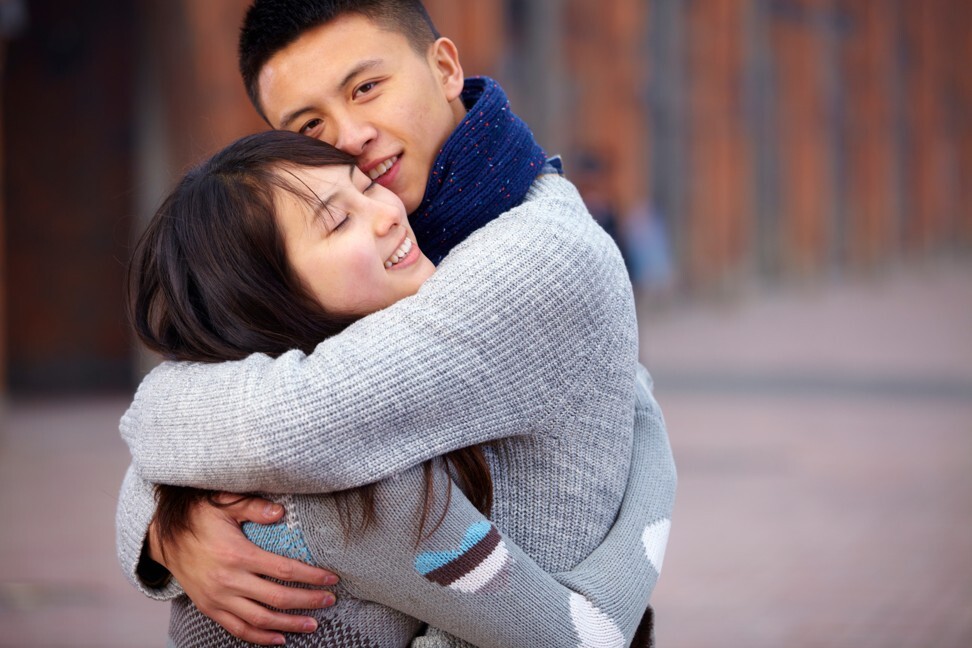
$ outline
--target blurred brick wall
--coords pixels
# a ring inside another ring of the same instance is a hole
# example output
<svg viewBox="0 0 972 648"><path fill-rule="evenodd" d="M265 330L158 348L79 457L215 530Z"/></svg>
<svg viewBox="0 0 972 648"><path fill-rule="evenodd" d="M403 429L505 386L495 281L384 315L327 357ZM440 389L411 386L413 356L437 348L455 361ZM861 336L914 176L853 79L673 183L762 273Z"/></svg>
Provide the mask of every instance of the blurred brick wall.
<svg viewBox="0 0 972 648"><path fill-rule="evenodd" d="M953 82L957 80L948 75L950 60L957 48L947 48L942 45L959 45L953 41L953 20L959 17L962 6L967 10L968 3L958 3L953 0L927 0L921 3L904 3L902 19L905 54L903 76L907 93L912 99L906 103L905 126L908 136L905 153L907 188L910 196L903 233L907 252L922 253L955 234L953 227L958 206L957 191L959 178L954 165L956 154L955 119L969 120L969 113L955 114Z"/></svg>
<svg viewBox="0 0 972 648"><path fill-rule="evenodd" d="M959 183L959 229L961 239L967 247L972 248L972 180L972 111L972 74L969 73L968 62L972 60L972 3L964 2L956 2L956 18L951 24L951 42L956 43L956 49L949 58L950 77L956 89L955 110L959 114L957 128L958 156L957 162Z"/></svg>
<svg viewBox="0 0 972 648"><path fill-rule="evenodd" d="M657 209L669 227L681 290L703 293L731 290L758 277L808 279L838 272L872 271L907 258L972 249L972 107L972 76L964 70L972 52L972 3L962 0L715 0L704 2L614 0L610 3L576 0L450 2L434 0L427 4L440 29L459 43L468 72L494 74L505 84L515 106L541 136L548 134L547 121L557 124L556 152L567 153L567 169L584 152L606 160L603 185L621 219L644 202ZM550 29L558 29L554 57L544 59L545 68L530 67L533 51L523 40L547 41L544 24L532 24L524 37L522 21L542 13ZM544 76L560 80L566 88L551 91ZM544 92L556 95L555 105L535 99Z"/></svg>
<svg viewBox="0 0 972 648"><path fill-rule="evenodd" d="M899 240L904 207L897 188L900 169L898 163L898 144L895 138L887 135L897 132L895 102L888 99L895 96L896 62L895 34L898 27L895 14L886 10L877 3L864 3L854 0L842 0L841 5L851 24L860 25L855 38L849 39L841 61L846 71L845 82L847 97L847 197L844 257L866 267L873 266L894 254Z"/></svg>
<svg viewBox="0 0 972 648"><path fill-rule="evenodd" d="M568 0L564 9L567 17L563 34L570 106L566 127L569 133L568 150L558 152L565 153L568 173L571 167L571 152L591 152L607 161L608 192L614 199L616 209L621 212L631 209L647 197L650 189L645 180L650 176L647 142L647 63L644 53L644 36L648 18L648 5L640 0L618 0L608 3L593 3L586 0Z"/></svg>
<svg viewBox="0 0 972 648"><path fill-rule="evenodd" d="M161 127L165 135L164 165L176 176L188 166L213 153L240 136L268 128L250 104L238 71L237 58L237 43L240 25L250 0L144 0L140 5L139 23L145 41L142 45L143 73L151 79L153 95L161 104Z"/></svg>
<svg viewBox="0 0 972 648"><path fill-rule="evenodd" d="M691 181L685 201L686 211L682 214L681 257L694 260L685 266L686 280L693 285L711 285L736 280L743 271L751 238L753 205L750 139L745 131L744 99L744 2L690 3L685 19L686 36L687 104L688 133L687 152Z"/></svg>
<svg viewBox="0 0 972 648"><path fill-rule="evenodd" d="M780 213L784 216L778 244L787 269L805 277L820 272L826 265L831 240L834 235L837 178L834 160L834 139L837 135L837 116L834 111L836 84L830 73L829 59L838 27L832 15L826 11L829 0L789 0L779 4L780 10L770 15L772 50L777 65L776 86L778 93L778 135L780 150Z"/></svg>
<svg viewBox="0 0 972 648"><path fill-rule="evenodd" d="M440 33L454 41L459 48L462 65L467 76L475 76L482 75L495 76L499 68L501 58L507 43L504 22L504 2L500 0L477 0L473 2L458 2L454 0L425 0L424 5Z"/></svg>
<svg viewBox="0 0 972 648"><path fill-rule="evenodd" d="M7 328L9 316L6 293L7 292L6 223L5 208L6 204L5 181L5 155L6 151L4 141L4 102L0 99L0 408L7 391L8 372L7 347L8 343ZM5 60L7 44L3 34L0 34L0 93L5 86Z"/></svg>
<svg viewBox="0 0 972 648"><path fill-rule="evenodd" d="M0 341L0 364L13 392L26 393L128 389L132 380L134 347L125 317L124 277L134 229L151 214L164 192L186 167L241 135L266 127L250 106L237 73L236 38L247 0L153 0L120 4L112 0L30 0L28 29L11 42L3 86L5 193L0 193L0 238L6 228L5 258L0 258L8 277L0 285L7 293L6 305L0 300ZM139 172L147 159L153 178L146 182ZM159 115L156 122L145 121L146 111ZM158 105L146 106L145 93Z"/></svg>
<svg viewBox="0 0 972 648"><path fill-rule="evenodd" d="M8 377L8 333L9 307L7 298L8 268L6 230L6 193L5 189L6 177L5 165L6 161L6 151L4 137L4 107L3 94L6 87L6 62L8 42L19 35L26 26L26 13L22 0L0 0L0 418L3 414L2 410L7 391Z"/></svg>
<svg viewBox="0 0 972 648"><path fill-rule="evenodd" d="M466 73L496 75L548 151L565 154L568 173L584 153L606 160L600 181L622 220L642 206L653 207L668 228L679 290L698 293L730 291L756 278L791 279L879 269L905 259L972 250L972 112L972 4L966 0L611 0L426 0L440 31L457 41ZM124 323L122 284L130 237L185 167L243 134L266 128L246 99L236 66L236 38L248 0L148 0L128 4L105 0L30 0L31 28L8 45L0 113L0 172L0 317L0 367L6 366L14 390L120 387L129 379L131 343Z"/></svg>
<svg viewBox="0 0 972 648"><path fill-rule="evenodd" d="M123 269L127 252L131 197L132 58L133 40L131 6L107 0L33 0L28 3L29 25L8 47L3 93L5 180L6 269L8 374L11 388L26 391L97 390L124 387L130 381L130 352L122 305Z"/></svg>

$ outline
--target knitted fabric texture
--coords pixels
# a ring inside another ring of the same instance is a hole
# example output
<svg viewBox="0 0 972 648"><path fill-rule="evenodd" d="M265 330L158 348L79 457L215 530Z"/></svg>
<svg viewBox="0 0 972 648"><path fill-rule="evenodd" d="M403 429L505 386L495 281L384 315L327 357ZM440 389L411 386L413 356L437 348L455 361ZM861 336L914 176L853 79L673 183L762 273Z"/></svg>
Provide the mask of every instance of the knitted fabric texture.
<svg viewBox="0 0 972 648"><path fill-rule="evenodd" d="M295 496L291 509L300 516L309 550L316 563L336 568L352 596L393 607L479 646L615 646L631 640L644 611L661 563L675 481L663 421L647 387L637 387L637 333L630 283L616 246L588 214L575 188L560 176L540 175L520 205L471 234L440 265L418 294L361 320L308 355L295 351L273 359L258 354L240 362L217 364L164 363L145 379L121 425L135 461L120 507L119 538L126 543L143 537L154 505L144 479L244 492L327 493L381 480L377 505L381 524L345 543L329 497ZM441 553L478 545L485 537L469 530L483 517L455 492L442 527L417 549L414 526L424 490L420 463L457 448L483 443L494 478L494 522L510 555L507 577L476 580L485 585L469 593L423 575L430 566L451 562ZM141 541L122 546L123 563L133 575ZM372 624L341 613L341 624L367 635ZM283 551L293 551L293 536L266 533L284 544ZM444 635L432 634L421 645L450 645ZM638 454L634 437L652 439L647 453ZM636 408L635 393L647 392L643 406ZM637 522L620 523L630 507ZM639 493L629 507L627 492Z"/></svg>
<svg viewBox="0 0 972 648"><path fill-rule="evenodd" d="M627 643L645 598L645 583L657 579L657 566L640 547L646 520L657 520L646 528L665 523L670 512L673 476L667 439L650 392L640 391L638 415L648 417L639 425L631 458L633 465L645 468L630 473L624 500L609 539L572 571L551 577L545 574L514 545L503 559L501 576L493 568L481 569L505 542L502 538L484 553L476 549L499 535L495 526L479 516L474 507L455 490L445 512L447 477L440 462L434 462L434 516L446 513L440 525L416 549L415 542L421 497L425 487L423 469L419 466L376 486L375 497L381 516L376 525L355 534L353 543L344 543L334 499L324 496L290 496L277 500L288 507L284 522L260 529L250 524L247 535L262 548L287 556L313 556L345 576L337 589L337 606L304 612L318 619L319 630L313 634L288 636L288 645L351 648L406 646L418 630L418 621L365 599L379 600L410 609L421 617L435 619L487 647L564 646L570 648L619 648ZM170 647L244 646L199 612L184 595L174 600L169 631ZM427 575L450 565L469 575L468 582L486 587L454 587L458 581L434 582ZM413 641L413 648L470 645L442 632L434 631ZM304 539L302 526L315 530Z"/></svg>
<svg viewBox="0 0 972 648"><path fill-rule="evenodd" d="M459 546L455 549L422 552L416 559L416 570L430 581L466 593L475 593L500 587L506 584L506 576L512 560L498 529L484 519L469 525Z"/></svg>
<svg viewBox="0 0 972 648"><path fill-rule="evenodd" d="M487 77L474 77L466 80L462 98L468 112L466 117L447 140L434 162L423 201L410 217L410 223L422 249L432 262L438 265L454 246L466 239L472 233L501 214L520 204L542 168L546 157L527 125L513 113L505 93L495 81Z"/></svg>

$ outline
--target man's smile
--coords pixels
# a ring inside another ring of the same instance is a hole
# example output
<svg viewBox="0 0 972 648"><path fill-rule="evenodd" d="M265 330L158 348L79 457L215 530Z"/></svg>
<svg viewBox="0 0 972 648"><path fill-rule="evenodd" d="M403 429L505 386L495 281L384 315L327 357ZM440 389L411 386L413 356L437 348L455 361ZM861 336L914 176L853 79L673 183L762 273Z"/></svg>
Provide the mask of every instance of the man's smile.
<svg viewBox="0 0 972 648"><path fill-rule="evenodd" d="M382 176L386 174L395 164L399 160L399 156L395 155L380 162L372 166L365 171L366 173L372 181L377 181Z"/></svg>

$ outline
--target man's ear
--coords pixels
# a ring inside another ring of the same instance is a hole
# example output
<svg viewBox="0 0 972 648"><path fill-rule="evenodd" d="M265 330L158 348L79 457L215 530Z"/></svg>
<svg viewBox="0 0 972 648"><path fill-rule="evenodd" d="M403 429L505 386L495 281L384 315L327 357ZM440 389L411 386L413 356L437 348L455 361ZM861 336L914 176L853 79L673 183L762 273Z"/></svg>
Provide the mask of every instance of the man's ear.
<svg viewBox="0 0 972 648"><path fill-rule="evenodd" d="M464 74L459 59L458 47L449 39L441 37L432 44L430 51L430 63L438 77L448 101L452 101L460 97L464 84Z"/></svg>

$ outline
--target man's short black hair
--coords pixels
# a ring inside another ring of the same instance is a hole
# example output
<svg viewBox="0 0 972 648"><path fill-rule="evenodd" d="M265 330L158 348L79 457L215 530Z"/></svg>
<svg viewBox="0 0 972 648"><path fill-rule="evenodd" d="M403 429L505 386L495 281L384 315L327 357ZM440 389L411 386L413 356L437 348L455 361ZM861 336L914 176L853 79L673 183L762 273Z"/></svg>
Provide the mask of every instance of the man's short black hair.
<svg viewBox="0 0 972 648"><path fill-rule="evenodd" d="M294 42L307 31L330 22L343 15L351 13L362 15L381 27L405 35L413 48L421 54L440 36L420 0L255 0L248 10L241 31L239 45L239 65L245 86L251 101L261 115L266 118L259 100L258 76L265 64L278 52Z"/></svg>

